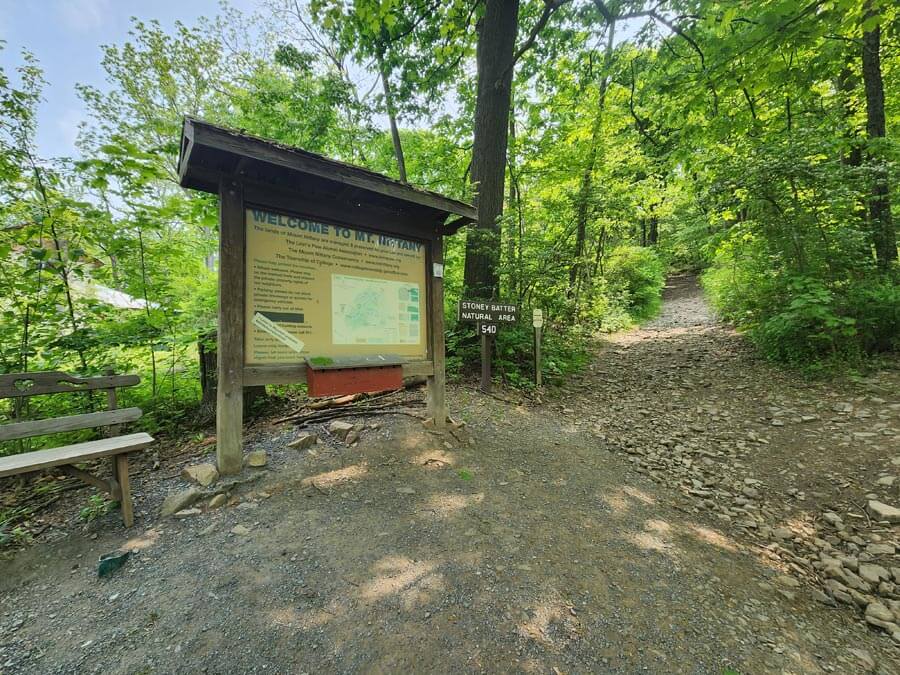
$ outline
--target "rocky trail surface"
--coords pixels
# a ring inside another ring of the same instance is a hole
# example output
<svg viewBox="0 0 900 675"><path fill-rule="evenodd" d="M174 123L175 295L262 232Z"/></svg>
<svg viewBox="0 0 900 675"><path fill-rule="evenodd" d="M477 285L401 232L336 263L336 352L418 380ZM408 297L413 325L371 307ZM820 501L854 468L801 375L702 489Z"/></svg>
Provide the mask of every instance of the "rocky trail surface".
<svg viewBox="0 0 900 675"><path fill-rule="evenodd" d="M225 481L199 469L191 473L208 487L192 486L177 474L198 457L160 455L161 468L137 473L138 524L125 532L115 512L0 562L0 673L596 673L673 672L900 673L897 645L898 530L889 507L898 503L900 405L897 369L838 383L811 383L757 360L741 338L713 320L692 278L671 282L661 316L643 328L604 340L589 371L539 400L502 401L461 385L451 390L451 410L465 425L438 435L410 416L353 419L312 428L318 438L306 437L289 425L261 424L251 435L252 464L237 481ZM96 557L118 548L134 552L120 570L98 580ZM175 517L159 518L162 499Z"/></svg>

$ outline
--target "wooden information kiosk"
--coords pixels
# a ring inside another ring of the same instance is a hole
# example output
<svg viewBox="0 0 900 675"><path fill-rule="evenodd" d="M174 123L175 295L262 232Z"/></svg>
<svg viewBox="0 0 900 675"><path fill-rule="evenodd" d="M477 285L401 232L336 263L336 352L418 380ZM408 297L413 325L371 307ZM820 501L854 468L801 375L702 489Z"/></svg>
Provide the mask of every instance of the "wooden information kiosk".
<svg viewBox="0 0 900 675"><path fill-rule="evenodd" d="M404 184L372 171L186 117L184 121L178 169L181 186L220 195L217 429L217 464L223 474L239 473L242 465L243 386L307 382L325 392L367 391L405 376L418 375L427 377L428 411L438 429L446 423L443 300L443 237L454 233L477 217L473 206Z"/></svg>

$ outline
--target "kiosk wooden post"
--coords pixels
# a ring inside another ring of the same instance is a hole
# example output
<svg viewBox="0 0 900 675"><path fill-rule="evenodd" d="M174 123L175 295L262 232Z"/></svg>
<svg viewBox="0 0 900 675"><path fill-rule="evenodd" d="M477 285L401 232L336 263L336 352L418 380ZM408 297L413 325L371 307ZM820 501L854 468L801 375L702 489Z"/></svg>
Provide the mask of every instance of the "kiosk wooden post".
<svg viewBox="0 0 900 675"><path fill-rule="evenodd" d="M444 316L443 283L443 238L439 234L431 241L430 256L430 296L429 321L431 328L429 332L430 348L430 356L433 364L432 373L427 379L427 392L428 414L432 419L436 429L445 428L447 418L446 397Z"/></svg>
<svg viewBox="0 0 900 675"><path fill-rule="evenodd" d="M377 369L402 370L402 375L427 377L428 410L436 428L446 425L443 272L443 238L476 219L476 211L471 205L410 186L369 170L188 118L184 120L178 171L181 185L220 196L217 428L217 462L221 474L239 473L242 466L243 388L253 386L307 382L307 369L338 366L329 376L335 387L371 387L378 378L370 377ZM375 292L385 312L356 323L357 313L372 314L368 295ZM342 379L338 369L356 374Z"/></svg>
<svg viewBox="0 0 900 675"><path fill-rule="evenodd" d="M242 185L234 180L221 180L219 190L220 210L218 333L217 337L218 361L217 410L216 420L217 438L216 452L218 469L223 474L234 474L240 472L242 465L243 388L244 352L245 236L243 194Z"/></svg>

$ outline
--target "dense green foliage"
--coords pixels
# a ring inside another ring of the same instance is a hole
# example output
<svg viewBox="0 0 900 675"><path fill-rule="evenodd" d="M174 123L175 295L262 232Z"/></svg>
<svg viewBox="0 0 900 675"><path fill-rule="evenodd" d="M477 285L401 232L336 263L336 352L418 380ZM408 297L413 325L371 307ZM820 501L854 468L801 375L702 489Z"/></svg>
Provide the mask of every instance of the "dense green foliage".
<svg viewBox="0 0 900 675"><path fill-rule="evenodd" d="M680 0L662 3L522 0L511 106L505 204L499 255L500 298L546 311L545 352L548 376L562 375L583 365L590 337L598 331L622 329L655 313L666 268L701 270L718 312L745 330L767 355L795 364L855 361L898 346L900 306L896 252L883 244L888 220L875 206L897 203L900 19L894 5L874 0L723 2ZM141 404L154 431L182 429L192 422L199 397L197 337L216 326L216 198L179 189L176 174L181 116L190 115L396 175L401 159L410 183L471 200L469 176L477 75L473 64L483 3L473 1L316 0L308 7L292 2L268 2L260 19L224 7L221 17L166 31L156 23L135 20L128 41L102 48L108 88L78 87L91 116L80 131L80 159L39 157L35 144L36 112L45 85L38 62L23 52L19 71L0 76L0 372L55 369L96 373L107 367L144 376L124 402ZM466 376L477 367L477 342L470 326L455 324L455 304L462 292L465 234L449 240L446 255L448 361L454 374ZM506 381L523 386L530 376L531 329L526 324L499 334L496 370ZM875 29L879 30L885 133L878 137L861 56ZM385 127L385 116L400 127L396 140ZM78 404L46 403L45 414Z"/></svg>

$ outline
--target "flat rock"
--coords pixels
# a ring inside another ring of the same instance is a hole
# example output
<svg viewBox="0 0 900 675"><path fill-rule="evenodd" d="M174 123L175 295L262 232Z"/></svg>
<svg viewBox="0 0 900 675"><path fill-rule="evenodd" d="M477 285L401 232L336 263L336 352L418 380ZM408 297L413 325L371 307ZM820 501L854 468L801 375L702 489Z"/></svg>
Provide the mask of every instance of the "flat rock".
<svg viewBox="0 0 900 675"><path fill-rule="evenodd" d="M893 612L884 604L876 601L868 604L865 611L865 615L866 621L878 626L883 627L883 623L892 623L895 619Z"/></svg>
<svg viewBox="0 0 900 675"><path fill-rule="evenodd" d="M774 529L772 533L775 538L781 540L785 540L792 539L794 535L792 531L788 528L783 527L779 527Z"/></svg>
<svg viewBox="0 0 900 675"><path fill-rule="evenodd" d="M876 500L870 500L868 503L868 511L873 517L880 521L886 521L892 523L900 523L900 510L892 506Z"/></svg>
<svg viewBox="0 0 900 675"><path fill-rule="evenodd" d="M161 507L161 517L169 517L180 511L186 509L204 497L206 493L199 488L193 487L191 488L168 495L165 499Z"/></svg>
<svg viewBox="0 0 900 675"><path fill-rule="evenodd" d="M841 517L837 514L833 512L825 512L823 515L823 519L830 525L838 529L843 529L843 521Z"/></svg>
<svg viewBox="0 0 900 675"><path fill-rule="evenodd" d="M198 508L189 508L178 511L173 516L178 519L184 519L188 518L202 514L202 511Z"/></svg>
<svg viewBox="0 0 900 675"><path fill-rule="evenodd" d="M780 575L774 580L780 585L789 588L796 588L800 586L800 582L793 577L786 575Z"/></svg>
<svg viewBox="0 0 900 675"><path fill-rule="evenodd" d="M863 563L860 563L859 568L859 576L864 580L872 584L877 584L883 580L889 580L891 576L887 569L879 565Z"/></svg>
<svg viewBox="0 0 900 675"><path fill-rule="evenodd" d="M215 509L220 507L224 505L227 500L227 496L223 493L216 495L212 497L208 504L208 509Z"/></svg>
<svg viewBox="0 0 900 675"><path fill-rule="evenodd" d="M256 450L248 453L246 460L247 466L254 467L264 467L267 463L267 453L263 450Z"/></svg>
<svg viewBox="0 0 900 675"><path fill-rule="evenodd" d="M872 656L868 651L863 649L852 648L848 650L866 670L872 670L875 668L876 664Z"/></svg>
<svg viewBox="0 0 900 675"><path fill-rule="evenodd" d="M895 548L893 544L883 543L874 543L867 545L866 550L867 553L873 556L892 555L895 553Z"/></svg>
<svg viewBox="0 0 900 675"><path fill-rule="evenodd" d="M237 524L231 529L231 533L236 534L234 535L244 536L248 535L251 531L251 529L241 524Z"/></svg>
<svg viewBox="0 0 900 675"><path fill-rule="evenodd" d="M317 435L313 433L300 433L294 440L289 443L287 447L299 449L299 450L306 449L316 444L317 440Z"/></svg>
<svg viewBox="0 0 900 675"><path fill-rule="evenodd" d="M343 441L353 429L354 425L348 422L340 420L334 420L329 424L328 429L329 432Z"/></svg>
<svg viewBox="0 0 900 675"><path fill-rule="evenodd" d="M196 465L185 467L181 474L183 478L190 480L204 487L211 485L219 478L219 473L215 465L211 463L204 463Z"/></svg>
<svg viewBox="0 0 900 675"><path fill-rule="evenodd" d="M415 489L414 489L410 487L400 487L396 489L396 493L397 492L401 494L406 494L410 495L415 494Z"/></svg>

